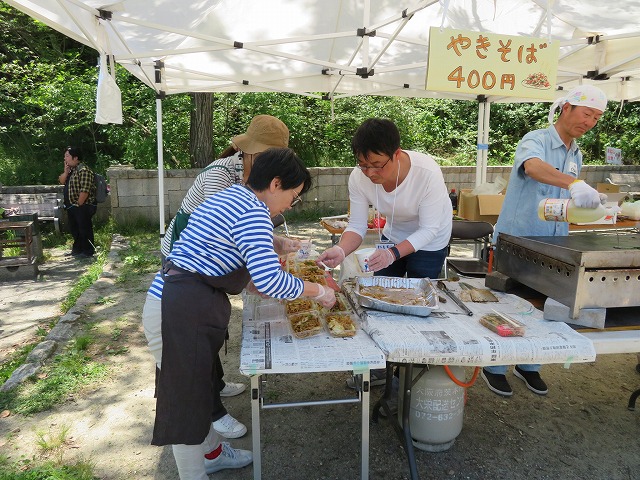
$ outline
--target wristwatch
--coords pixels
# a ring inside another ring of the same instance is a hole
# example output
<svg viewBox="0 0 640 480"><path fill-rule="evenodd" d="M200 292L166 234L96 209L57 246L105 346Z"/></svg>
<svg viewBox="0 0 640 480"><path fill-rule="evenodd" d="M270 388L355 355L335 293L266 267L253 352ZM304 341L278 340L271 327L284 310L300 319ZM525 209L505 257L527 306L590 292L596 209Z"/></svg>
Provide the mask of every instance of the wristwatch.
<svg viewBox="0 0 640 480"><path fill-rule="evenodd" d="M396 260L400 259L401 257L400 253L397 247L395 246L394 246L389 249L393 254Z"/></svg>

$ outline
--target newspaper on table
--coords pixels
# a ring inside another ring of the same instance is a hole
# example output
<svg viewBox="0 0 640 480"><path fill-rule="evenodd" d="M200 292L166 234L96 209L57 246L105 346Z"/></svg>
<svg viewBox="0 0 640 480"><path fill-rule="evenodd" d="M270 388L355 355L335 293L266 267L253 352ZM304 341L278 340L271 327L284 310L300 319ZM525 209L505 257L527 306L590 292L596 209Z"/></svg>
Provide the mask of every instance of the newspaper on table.
<svg viewBox="0 0 640 480"><path fill-rule="evenodd" d="M593 343L564 323L543 320L543 314L530 303L514 295L493 291L499 302L484 303L464 302L473 312L472 317L466 314L450 300L440 304L439 309L427 317L400 315L356 307L356 311L362 322L362 327L385 353L389 362L404 363L478 366L520 364L578 363L595 361L596 355ZM503 337L481 325L478 319L494 310L510 316L527 326L523 337ZM342 289L355 305L354 284L346 281ZM446 285L454 293L460 293L461 287L455 282L446 281Z"/></svg>
<svg viewBox="0 0 640 480"><path fill-rule="evenodd" d="M240 370L243 374L252 375L263 373L294 373L336 371L353 371L361 374L365 369L384 368L386 364L385 355L358 324L356 333L353 337L337 338L332 336L325 330L320 334L308 338L300 339L295 337L285 313L284 304L273 299L262 299L253 295L244 295L242 340Z"/></svg>

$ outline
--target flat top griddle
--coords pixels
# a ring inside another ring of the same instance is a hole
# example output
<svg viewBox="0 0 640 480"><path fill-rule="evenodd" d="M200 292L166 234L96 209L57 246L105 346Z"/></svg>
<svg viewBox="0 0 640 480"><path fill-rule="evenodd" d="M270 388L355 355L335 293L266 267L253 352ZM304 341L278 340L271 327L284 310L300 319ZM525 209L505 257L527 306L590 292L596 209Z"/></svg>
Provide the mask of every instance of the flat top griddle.
<svg viewBox="0 0 640 480"><path fill-rule="evenodd" d="M593 232L582 234L575 234L567 236L533 236L521 237L501 233L499 238L534 252L540 253L575 266L584 266L588 268L635 268L640 267L640 234L632 234L606 235Z"/></svg>

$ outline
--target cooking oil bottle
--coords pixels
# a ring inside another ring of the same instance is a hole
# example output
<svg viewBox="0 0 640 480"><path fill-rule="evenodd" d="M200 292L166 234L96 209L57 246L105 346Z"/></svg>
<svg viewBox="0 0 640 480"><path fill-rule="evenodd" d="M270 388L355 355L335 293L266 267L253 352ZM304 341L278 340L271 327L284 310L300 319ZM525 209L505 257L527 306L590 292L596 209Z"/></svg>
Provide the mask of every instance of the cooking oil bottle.
<svg viewBox="0 0 640 480"><path fill-rule="evenodd" d="M607 214L607 210L603 205L599 205L595 208L582 208L575 206L573 199L551 199L547 198L540 201L538 209L538 216L540 220L547 221L565 222L574 223L586 223L595 221L601 218Z"/></svg>

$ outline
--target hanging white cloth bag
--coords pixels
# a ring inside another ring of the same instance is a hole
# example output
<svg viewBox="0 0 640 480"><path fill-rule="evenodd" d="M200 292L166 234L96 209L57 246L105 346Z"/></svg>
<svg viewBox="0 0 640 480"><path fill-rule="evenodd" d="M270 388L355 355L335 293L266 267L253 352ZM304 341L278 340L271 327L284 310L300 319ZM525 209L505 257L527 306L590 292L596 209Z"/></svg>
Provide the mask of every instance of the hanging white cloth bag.
<svg viewBox="0 0 640 480"><path fill-rule="evenodd" d="M96 113L95 122L99 124L122 124L123 119L122 114L122 109L121 92L116 82L115 71L115 59L114 55L109 55L106 51L101 51L100 58L100 67L98 79ZM101 24L98 30L102 46L110 50L107 36Z"/></svg>

